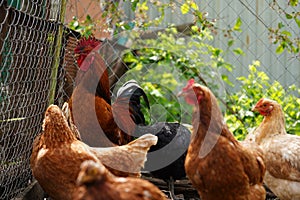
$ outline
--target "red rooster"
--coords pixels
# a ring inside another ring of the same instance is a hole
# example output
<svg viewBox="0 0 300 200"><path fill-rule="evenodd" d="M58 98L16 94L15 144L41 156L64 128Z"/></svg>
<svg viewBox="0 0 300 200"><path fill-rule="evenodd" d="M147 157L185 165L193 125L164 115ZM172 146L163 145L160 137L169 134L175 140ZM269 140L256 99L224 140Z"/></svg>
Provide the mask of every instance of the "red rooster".
<svg viewBox="0 0 300 200"><path fill-rule="evenodd" d="M187 175L203 200L214 200L218 199L229 200L260 200L265 199L266 192L262 184L265 171L262 152L258 149L250 150L238 142L230 131L225 123L220 109L215 96L207 87L196 84L192 78L181 92L188 104L194 105L193 120L193 133L189 147L185 163L185 167Z"/></svg>
<svg viewBox="0 0 300 200"><path fill-rule="evenodd" d="M136 122L134 117L123 117L126 116L137 116L138 119L142 113L139 111L140 107L130 107L132 103L139 104L139 97L142 96L145 98L144 92L138 93L141 95L130 100L127 93L133 94L135 91L130 87L126 93L124 92L119 95L119 99L123 99L122 101L118 100L111 106L111 102L108 71L104 60L98 52L101 47L101 42L93 38L84 39L80 40L74 52L79 56L77 61L80 68L77 74L76 80L77 84L69 101L69 106L72 114L73 120L81 135L83 141L92 146L107 147L117 145L123 145L133 140L131 134L137 124L143 122L137 121ZM116 117L122 118L120 126L127 127L125 131L121 129L115 121ZM135 83L134 87L139 90L143 90ZM124 98L126 101L127 105L124 106ZM132 109L128 112L128 107ZM123 96L122 94L127 94Z"/></svg>

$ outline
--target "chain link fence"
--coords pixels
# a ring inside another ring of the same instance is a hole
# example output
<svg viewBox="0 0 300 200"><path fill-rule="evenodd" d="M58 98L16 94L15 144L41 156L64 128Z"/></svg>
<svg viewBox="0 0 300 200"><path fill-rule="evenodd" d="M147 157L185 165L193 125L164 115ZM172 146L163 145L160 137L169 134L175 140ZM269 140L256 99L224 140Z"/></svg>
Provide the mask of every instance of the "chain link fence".
<svg viewBox="0 0 300 200"><path fill-rule="evenodd" d="M28 185L32 178L31 171L29 167L29 160L31 153L32 143L35 137L41 130L41 125L43 118L44 112L49 103L51 95L51 87L55 83L53 66L56 61L56 56L57 52L56 43L59 37L59 11L61 2L40 1L18 0L1 0L0 4L0 98L1 105L0 134L0 199L10 199L16 196Z"/></svg>
<svg viewBox="0 0 300 200"><path fill-rule="evenodd" d="M100 39L107 38L102 46L102 53L109 68L111 88L112 92L120 78L130 69L123 60L124 52L130 51L136 55L141 56L137 51L130 49L133 42L127 37L128 31L115 37L111 31L106 32L103 24L110 20L101 18L101 1L85 0L71 0L66 2L62 0L0 0L0 100L1 104L0 133L0 199L10 199L15 197L25 189L32 180L32 176L29 166L32 143L35 137L41 130L41 125L45 109L51 103L62 105L71 96L73 89L76 85L75 79L78 68L75 55L73 51L81 35L67 27L74 15L81 20L85 19L88 13L92 18L98 19L96 26L96 38ZM209 18L216 19L220 28L227 28L235 23L238 17L242 22L241 28L243 32L235 32L236 47L241 47L244 52L245 56L229 52L224 58L236 67L232 72L227 72L229 79L236 85L230 89L232 93L240 86L235 77L248 75L248 66L254 60L260 60L262 68L273 80L277 80L286 87L294 83L300 88L299 78L300 74L299 60L288 53L276 54L276 46L269 41L268 27L274 27L281 21L288 22L288 30L295 35L300 35L298 26L287 21L283 14L272 9L272 1L219 0L221 1L195 1L201 10L208 13ZM187 37L193 23L193 16L190 12L182 16L181 11L182 1L172 1L172 7L166 9L163 22L156 27L151 27L140 35L141 39L157 38L159 32L172 23L177 27L179 32L178 37ZM124 19L129 21L138 16L132 12L130 1L120 2L120 9L123 13ZM218 32L211 44L226 50L228 44L224 39L224 33ZM154 3L150 1L148 13L151 19L157 18L159 13ZM282 7L292 12L297 12L298 7L293 8L283 6L287 4L282 1ZM146 72L152 68L150 63L146 68Z"/></svg>

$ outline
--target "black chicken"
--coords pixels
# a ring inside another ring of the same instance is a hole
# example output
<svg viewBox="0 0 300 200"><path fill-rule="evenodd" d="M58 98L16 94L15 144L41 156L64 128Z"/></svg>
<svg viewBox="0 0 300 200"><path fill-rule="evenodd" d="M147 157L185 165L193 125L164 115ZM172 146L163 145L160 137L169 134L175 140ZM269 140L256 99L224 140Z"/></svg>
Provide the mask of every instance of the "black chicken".
<svg viewBox="0 0 300 200"><path fill-rule="evenodd" d="M145 164L145 169L152 172L150 173L155 177L163 180L166 182L172 199L177 199L174 192L174 182L183 178L186 177L184 166L185 159L190 141L191 134L189 130L184 126L179 123L162 122L158 122L150 126L143 127L143 133L153 133L158 137L158 141L156 145L152 146L148 152L147 160Z"/></svg>
<svg viewBox="0 0 300 200"><path fill-rule="evenodd" d="M145 171L150 171L152 176L164 180L167 184L172 199L176 199L174 192L174 182L185 177L186 177L184 166L185 159L190 141L191 133L187 128L179 123L162 122L158 122L152 125L146 125L144 115L141 110L141 106L140 97L144 97L143 98L148 109L149 109L149 102L147 96L141 87L133 80L127 82L118 90L117 97L118 101L122 100L122 96L124 99L123 105L127 104L130 115L135 124L137 125L134 132L134 136L137 137L149 133L156 135L158 137L158 141L156 145L152 146L148 152L147 159L145 166Z"/></svg>

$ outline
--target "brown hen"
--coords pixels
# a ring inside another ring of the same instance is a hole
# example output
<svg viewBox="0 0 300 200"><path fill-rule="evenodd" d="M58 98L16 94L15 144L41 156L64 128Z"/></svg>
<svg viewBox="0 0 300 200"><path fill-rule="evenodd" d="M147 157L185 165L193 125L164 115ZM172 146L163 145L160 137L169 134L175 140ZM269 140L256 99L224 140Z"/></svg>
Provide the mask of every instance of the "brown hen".
<svg viewBox="0 0 300 200"><path fill-rule="evenodd" d="M49 195L52 199L57 200L63 199L65 200L72 199L72 193L77 190L76 179L79 172L81 163L86 160L92 160L96 162L100 162L99 159L103 160L106 166L116 175L131 176L140 176L140 170L144 165L146 158L146 154L152 144L156 144L157 140L157 137L151 134L144 135L143 137L139 138L127 145L108 148L93 148L80 141L72 131L69 126L65 117L59 107L51 104L46 111L43 126L43 132L34 140L33 149L30 162L31 169L35 178L36 178L42 187Z"/></svg>
<svg viewBox="0 0 300 200"><path fill-rule="evenodd" d="M77 179L77 182L80 187L74 196L74 200L166 200L165 195L154 185L148 181L136 178L123 178L115 177L110 175L105 167L100 163L90 160L92 161L86 161L82 163L80 172Z"/></svg>
<svg viewBox="0 0 300 200"><path fill-rule="evenodd" d="M215 96L207 87L196 84L192 78L188 83L181 93L185 98L188 103L194 106L193 115L193 133L189 147L185 163L185 167L187 175L203 200L215 200L219 199L226 200L256 200L265 199L266 194L262 183L265 169L262 152L258 149L250 150L238 142L230 131L225 123L220 109Z"/></svg>
<svg viewBox="0 0 300 200"><path fill-rule="evenodd" d="M33 175L37 180L44 190L52 199L57 200L66 199L64 200L72 199L72 194L76 189L76 179L79 172L81 163L86 160L90 160L99 161L95 155L80 141L78 141L74 134L70 130L66 121L61 111L57 106L51 105L46 111L43 126L43 131L34 141L32 154L31 156L30 165Z"/></svg>

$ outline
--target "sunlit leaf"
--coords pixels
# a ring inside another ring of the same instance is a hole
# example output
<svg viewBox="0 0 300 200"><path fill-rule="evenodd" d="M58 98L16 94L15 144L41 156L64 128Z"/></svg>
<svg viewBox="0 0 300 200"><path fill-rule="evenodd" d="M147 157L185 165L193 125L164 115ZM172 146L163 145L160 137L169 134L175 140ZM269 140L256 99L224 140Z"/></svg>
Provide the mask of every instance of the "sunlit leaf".
<svg viewBox="0 0 300 200"><path fill-rule="evenodd" d="M289 0L289 5L293 6L297 6L298 4L298 0Z"/></svg>
<svg viewBox="0 0 300 200"><path fill-rule="evenodd" d="M280 29L284 27L284 25L281 21L279 24L278 22L278 28Z"/></svg>
<svg viewBox="0 0 300 200"><path fill-rule="evenodd" d="M198 6L194 1L193 3L192 1L191 6L194 10L198 10Z"/></svg>
<svg viewBox="0 0 300 200"><path fill-rule="evenodd" d="M296 16L294 19L300 29L300 18L299 20Z"/></svg>
<svg viewBox="0 0 300 200"><path fill-rule="evenodd" d="M227 44L228 44L228 47L230 47L234 44L234 40L229 40Z"/></svg>
<svg viewBox="0 0 300 200"><path fill-rule="evenodd" d="M282 31L281 33L288 36L292 36L292 34L290 32L285 30L286 31Z"/></svg>
<svg viewBox="0 0 300 200"><path fill-rule="evenodd" d="M274 51L278 54L280 54L284 51L284 47L281 43L276 49L276 51Z"/></svg>
<svg viewBox="0 0 300 200"><path fill-rule="evenodd" d="M288 19L292 19L293 17L291 14L287 13L286 14L286 18Z"/></svg>
<svg viewBox="0 0 300 200"><path fill-rule="evenodd" d="M242 24L241 18L239 16L233 28L233 30L237 31L241 31L241 28L240 28Z"/></svg>
<svg viewBox="0 0 300 200"><path fill-rule="evenodd" d="M181 7L181 13L183 14L187 14L189 12L190 6L186 3L184 3Z"/></svg>
<svg viewBox="0 0 300 200"><path fill-rule="evenodd" d="M238 48L237 48L233 50L234 53L238 55L245 55L245 54L242 49Z"/></svg>
<svg viewBox="0 0 300 200"><path fill-rule="evenodd" d="M229 85L229 86L234 87L234 84L229 80L228 76L223 74L222 76L222 80Z"/></svg>

